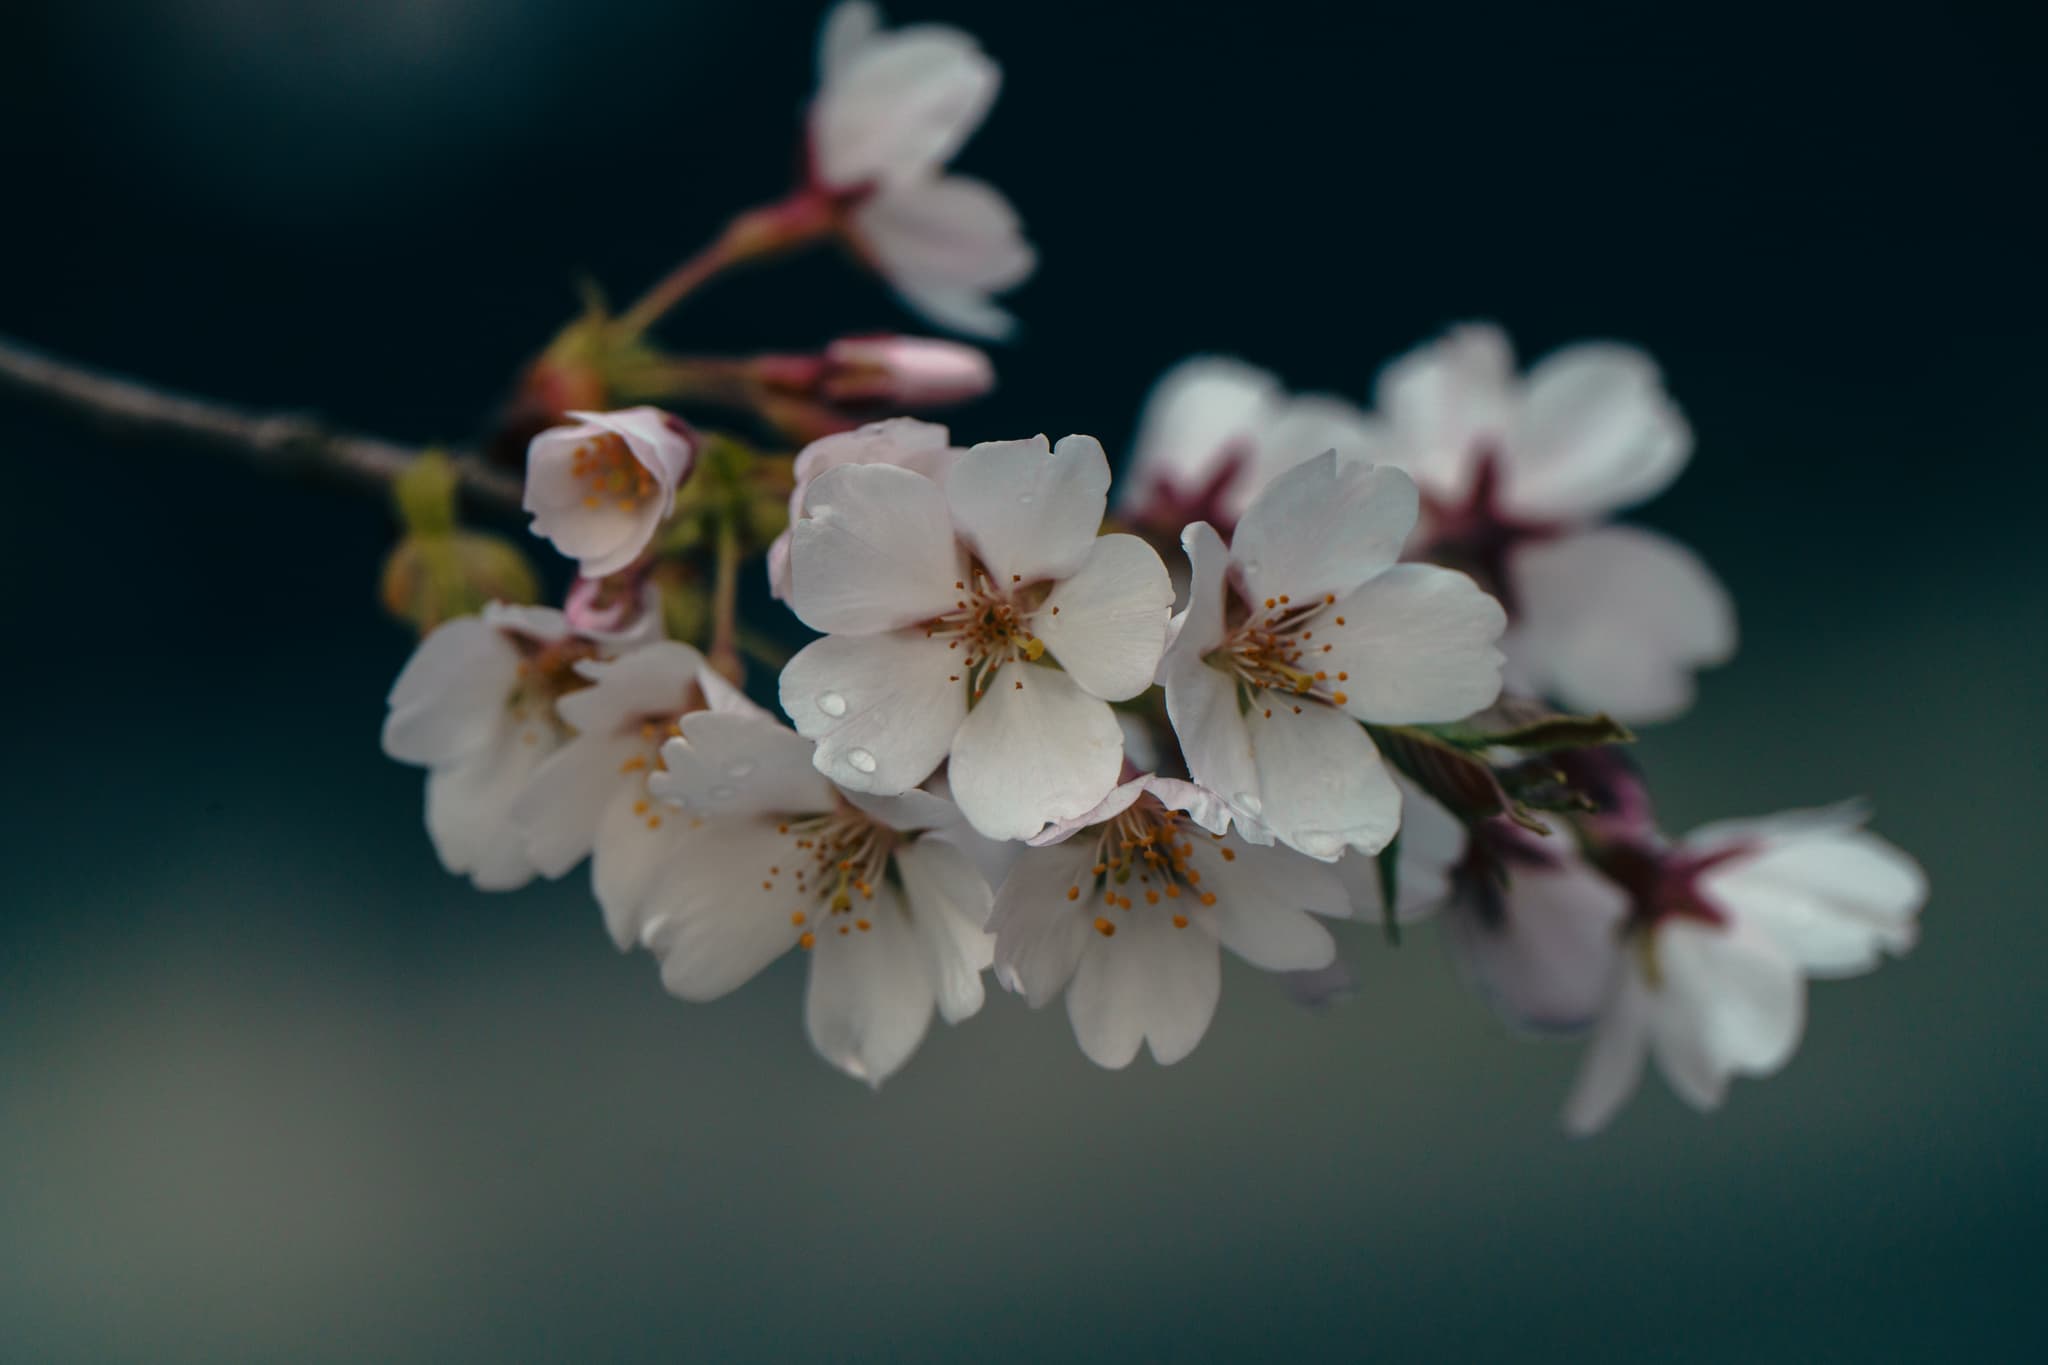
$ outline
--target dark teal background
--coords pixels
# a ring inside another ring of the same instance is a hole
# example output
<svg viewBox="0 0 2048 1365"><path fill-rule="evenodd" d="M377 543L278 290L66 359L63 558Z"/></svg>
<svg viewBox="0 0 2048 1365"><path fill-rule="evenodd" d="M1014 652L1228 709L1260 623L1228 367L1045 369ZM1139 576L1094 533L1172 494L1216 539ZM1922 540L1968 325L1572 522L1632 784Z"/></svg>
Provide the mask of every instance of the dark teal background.
<svg viewBox="0 0 2048 1365"><path fill-rule="evenodd" d="M1455 319L1497 317L1531 354L1586 335L1630 338L1659 355L1700 436L1694 467L1642 517L1699 547L1737 596L1745 642L1688 719L1641 746L1672 827L1861 794L1934 879L1921 950L1866 980L1815 988L1807 1040L1790 1069L1702 1120L1653 1085L1598 1141L1571 1143L1554 1126L1575 1050L1511 1039L1464 995L1430 933L1394 952L1360 934L1361 998L1323 1015L1296 1011L1271 980L1233 967L1212 1036L1184 1065L1095 1071L1064 1024L1000 997L873 1096L809 1054L794 962L712 1008L670 1001L647 960L614 954L581 882L487 897L439 873L419 822L420 778L377 752L383 694L410 645L373 605L384 510L161 449L112 445L61 419L0 403L7 504L0 948L0 1359L25 1361L1100 1360L2037 1360L2048 1213L2041 848L2044 418L2039 37L2018 7L1467 6L1382 14L1308 6L1046 4L905 9L970 25L1008 68L1009 86L962 165L1004 186L1045 254L997 395L954 423L965 439L1085 430L1122 449L1150 379L1191 350L1229 348L1309 386L1363 395L1377 364ZM612 0L188 0L12 4L0 78L9 159L0 331L158 380L417 439L469 435L513 366L567 316L578 270L627 294L787 178L815 10ZM911 325L877 285L824 255L720 284L674 320L678 346L804 345L846 329Z"/></svg>

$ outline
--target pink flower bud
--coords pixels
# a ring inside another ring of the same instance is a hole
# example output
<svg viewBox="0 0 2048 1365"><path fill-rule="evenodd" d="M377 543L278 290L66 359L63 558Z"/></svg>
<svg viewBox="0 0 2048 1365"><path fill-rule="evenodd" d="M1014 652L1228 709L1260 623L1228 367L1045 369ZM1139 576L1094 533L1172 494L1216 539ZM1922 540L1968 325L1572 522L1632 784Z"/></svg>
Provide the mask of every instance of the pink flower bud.
<svg viewBox="0 0 2048 1365"><path fill-rule="evenodd" d="M927 410L960 404L987 394L995 385L994 367L986 354L972 346L938 339L883 335L843 338L832 343L825 352L825 366L818 385L826 400L843 405L873 405L899 410Z"/></svg>

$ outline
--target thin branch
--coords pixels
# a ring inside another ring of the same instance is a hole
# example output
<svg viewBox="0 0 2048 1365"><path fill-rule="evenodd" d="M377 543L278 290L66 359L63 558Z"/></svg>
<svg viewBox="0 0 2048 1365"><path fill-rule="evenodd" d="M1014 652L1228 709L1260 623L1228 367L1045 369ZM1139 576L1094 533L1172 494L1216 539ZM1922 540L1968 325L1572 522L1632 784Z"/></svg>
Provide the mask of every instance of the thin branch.
<svg viewBox="0 0 2048 1365"><path fill-rule="evenodd" d="M73 364L0 336L0 388L74 414L117 435L148 439L167 439L233 456L266 473L319 478L369 491L384 491L425 449L332 429L307 413L252 412L212 400L177 393ZM472 454L456 454L453 459L461 490L477 504L515 512L522 503L522 487L518 476L491 467Z"/></svg>

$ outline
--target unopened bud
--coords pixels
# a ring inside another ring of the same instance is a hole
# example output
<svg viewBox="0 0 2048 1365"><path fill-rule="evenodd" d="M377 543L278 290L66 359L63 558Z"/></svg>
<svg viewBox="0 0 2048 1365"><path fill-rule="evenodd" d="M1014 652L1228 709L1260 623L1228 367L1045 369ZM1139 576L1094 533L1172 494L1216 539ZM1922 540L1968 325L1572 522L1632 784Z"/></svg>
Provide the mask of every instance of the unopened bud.
<svg viewBox="0 0 2048 1365"><path fill-rule="evenodd" d="M977 348L960 343L928 338L882 335L838 339L827 347L818 387L821 396L832 403L850 406L872 406L898 411L921 411L957 405L985 395L995 386L994 368L988 356Z"/></svg>
<svg viewBox="0 0 2048 1365"><path fill-rule="evenodd" d="M400 540L386 560L380 583L380 597L387 611L425 634L449 619L476 613L492 600L525 605L538 598L538 579L522 552L506 539L484 533L454 530L438 534L409 534Z"/></svg>

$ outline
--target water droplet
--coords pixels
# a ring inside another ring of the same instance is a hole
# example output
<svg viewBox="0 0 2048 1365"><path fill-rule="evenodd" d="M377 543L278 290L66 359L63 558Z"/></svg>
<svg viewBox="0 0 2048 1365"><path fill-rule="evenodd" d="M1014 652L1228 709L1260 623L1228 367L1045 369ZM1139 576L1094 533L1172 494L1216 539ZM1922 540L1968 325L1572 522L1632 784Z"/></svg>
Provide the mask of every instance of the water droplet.
<svg viewBox="0 0 2048 1365"><path fill-rule="evenodd" d="M845 698L840 693L828 691L821 694L816 699L818 708L829 717L840 717L846 713L847 705Z"/></svg>
<svg viewBox="0 0 2048 1365"><path fill-rule="evenodd" d="M1237 792L1231 800L1246 812L1254 816L1262 814L1262 802L1257 794L1249 792Z"/></svg>
<svg viewBox="0 0 2048 1365"><path fill-rule="evenodd" d="M1034 503L1035 499L1035 494L1029 491L1020 494L1019 499L1020 504L1028 506Z"/></svg>
<svg viewBox="0 0 2048 1365"><path fill-rule="evenodd" d="M741 759L729 764L726 770L728 776L736 780L748 777L756 769L756 764L753 760Z"/></svg>
<svg viewBox="0 0 2048 1365"><path fill-rule="evenodd" d="M711 789L709 796L715 802L726 802L732 800L737 794L736 790L729 786L720 785Z"/></svg>
<svg viewBox="0 0 2048 1365"><path fill-rule="evenodd" d="M846 756L847 762L854 768L863 773L873 773L877 767L877 760L871 752L862 748L852 748L847 751Z"/></svg>

